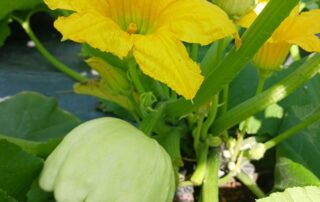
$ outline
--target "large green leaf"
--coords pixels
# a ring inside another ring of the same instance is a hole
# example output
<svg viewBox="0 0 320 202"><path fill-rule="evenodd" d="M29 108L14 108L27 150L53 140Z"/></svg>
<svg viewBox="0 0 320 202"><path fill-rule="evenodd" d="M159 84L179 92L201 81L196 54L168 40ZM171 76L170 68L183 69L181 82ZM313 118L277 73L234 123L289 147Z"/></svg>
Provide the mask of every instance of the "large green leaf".
<svg viewBox="0 0 320 202"><path fill-rule="evenodd" d="M278 147L276 168L275 171L275 188L282 190L286 188L295 186L318 185L320 186L320 169L319 171L320 163L318 160L320 157L320 144L319 146L320 138L319 134L320 128L320 122L318 122L305 129ZM314 112L320 109L320 104L314 105L294 106L288 111L287 115L282 124L282 130L290 128L300 121Z"/></svg>
<svg viewBox="0 0 320 202"><path fill-rule="evenodd" d="M28 92L24 92L0 102L0 139L7 139L7 140L20 145L25 145L24 149L28 151L32 150L34 154L44 155L52 150L57 143L57 140L60 139L72 129L80 123L80 120L71 114L59 108L55 99L46 97L37 93ZM45 150L47 146L50 150Z"/></svg>
<svg viewBox="0 0 320 202"><path fill-rule="evenodd" d="M33 183L30 190L28 191L27 196L27 202L55 202L54 198L53 193L46 192L41 189L39 185L39 180L40 179L36 178Z"/></svg>
<svg viewBox="0 0 320 202"><path fill-rule="evenodd" d="M315 186L309 186L307 187L300 187L290 188L281 193L276 193L272 194L268 197L261 199L257 200L257 202L312 202L319 201L320 197L320 188Z"/></svg>
<svg viewBox="0 0 320 202"><path fill-rule="evenodd" d="M1 0L0 3L0 19L2 19L12 12L18 10L27 10L36 8L39 5L43 3L43 1L41 0L5 0Z"/></svg>
<svg viewBox="0 0 320 202"><path fill-rule="evenodd" d="M13 197L19 201L24 201L26 194L32 183L35 177L37 177L42 167L43 161L39 158L31 155L23 151L17 146L6 141L0 139L0 189L4 191L9 197ZM4 197L0 192L0 198Z"/></svg>
<svg viewBox="0 0 320 202"><path fill-rule="evenodd" d="M18 201L13 198L7 195L7 193L1 189L0 190L0 201L3 202L16 202Z"/></svg>

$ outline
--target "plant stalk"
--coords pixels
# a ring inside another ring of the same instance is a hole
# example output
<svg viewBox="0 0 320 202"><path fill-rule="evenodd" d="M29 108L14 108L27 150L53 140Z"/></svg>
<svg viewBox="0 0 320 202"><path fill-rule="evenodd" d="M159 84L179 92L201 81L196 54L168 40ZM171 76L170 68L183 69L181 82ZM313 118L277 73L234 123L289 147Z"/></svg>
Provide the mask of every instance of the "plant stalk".
<svg viewBox="0 0 320 202"><path fill-rule="evenodd" d="M207 73L206 79L202 85L193 102L182 99L176 101L169 104L166 111L169 116L175 117L179 117L189 113L211 100L214 95L221 91L224 86L232 81L251 59L259 49L272 34L274 31L280 24L290 13L293 8L299 3L299 0L271 0L266 7L246 32L242 38L242 46L239 48L234 48L214 70ZM202 69L206 69L204 66Z"/></svg>
<svg viewBox="0 0 320 202"><path fill-rule="evenodd" d="M297 133L311 125L320 120L320 111L318 112L317 112L312 115L298 124L288 130L274 138L268 141L264 144L266 149L268 150L274 147L280 143L297 134Z"/></svg>
<svg viewBox="0 0 320 202"><path fill-rule="evenodd" d="M309 57L303 65L285 78L267 90L237 106L230 110L223 116L216 120L213 125L212 135L219 135L224 131L255 114L263 110L270 105L278 102L286 97L292 93L316 75L320 70L320 54L318 53Z"/></svg>
<svg viewBox="0 0 320 202"><path fill-rule="evenodd" d="M246 173L242 172L241 172L236 175L237 179L241 181L247 188L259 198L263 198L267 196L266 195L258 186Z"/></svg>
<svg viewBox="0 0 320 202"><path fill-rule="evenodd" d="M29 20L25 21L17 20L21 25L24 30L31 40L34 42L37 49L43 56L45 58L56 68L60 71L64 73L73 79L79 82L86 82L89 80L88 78L73 70L72 69L61 62L47 51L45 48L33 32L30 26Z"/></svg>
<svg viewBox="0 0 320 202"><path fill-rule="evenodd" d="M219 177L218 178L219 173L220 163L220 153L218 149L213 149L210 153L208 158L207 167L207 173L204 179L203 185L202 188L201 196L202 202L218 202L219 200L219 187L218 183Z"/></svg>

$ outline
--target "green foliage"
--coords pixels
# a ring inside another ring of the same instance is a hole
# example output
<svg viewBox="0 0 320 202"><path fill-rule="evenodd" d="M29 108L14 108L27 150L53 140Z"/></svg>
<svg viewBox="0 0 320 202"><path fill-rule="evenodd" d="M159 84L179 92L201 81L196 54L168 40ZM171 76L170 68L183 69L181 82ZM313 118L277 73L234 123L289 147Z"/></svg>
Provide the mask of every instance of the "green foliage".
<svg viewBox="0 0 320 202"><path fill-rule="evenodd" d="M29 1L13 0L8 1L6 0L1 0L0 3L0 47L2 46L5 40L10 34L10 30L8 26L10 22L8 19L10 14L15 11L21 11L32 10L39 6L43 4L43 0L27 0Z"/></svg>
<svg viewBox="0 0 320 202"><path fill-rule="evenodd" d="M69 113L59 108L56 100L52 98L49 98L34 92L23 92L5 100L0 103L0 133L12 137L21 138L27 140L45 142L51 139L61 138L74 127L80 123L80 120Z"/></svg>
<svg viewBox="0 0 320 202"><path fill-rule="evenodd" d="M2 19L11 13L11 12L16 11L27 10L31 10L44 3L43 2L42 0L30 0L26 1L16 0L11 0L9 1L3 0L1 1L0 2L0 9L1 7L0 14L0 19Z"/></svg>
<svg viewBox="0 0 320 202"><path fill-rule="evenodd" d="M54 197L52 193L46 192L41 189L39 185L39 180L40 179L36 178L33 183L30 189L27 194L27 202L55 202Z"/></svg>
<svg viewBox="0 0 320 202"><path fill-rule="evenodd" d="M25 151L41 156L45 156L49 154L57 144L63 136L80 123L80 120L69 113L59 108L55 99L45 97L37 93L28 92L24 92L5 100L0 103L0 139L5 139L13 143L19 144Z"/></svg>
<svg viewBox="0 0 320 202"><path fill-rule="evenodd" d="M280 193L276 193L272 194L268 197L261 199L257 200L257 202L297 202L295 201L311 202L318 201L320 197L320 188L315 186L308 186L304 187L298 187L286 189L284 192Z"/></svg>
<svg viewBox="0 0 320 202"><path fill-rule="evenodd" d="M4 42L6 39L10 34L11 33L8 25L8 19L4 18L6 19L2 19L2 21L0 18L0 48L4 43Z"/></svg>
<svg viewBox="0 0 320 202"><path fill-rule="evenodd" d="M0 188L6 192L8 196L15 198L19 201L23 201L27 192L33 181L37 177L39 172L42 167L43 161L39 158L29 154L23 151L17 146L1 139L0 144Z"/></svg>
<svg viewBox="0 0 320 202"><path fill-rule="evenodd" d="M3 202L18 202L18 201L11 197L7 195L7 193L1 189L0 190L0 201Z"/></svg>
<svg viewBox="0 0 320 202"><path fill-rule="evenodd" d="M278 190L283 190L290 187L296 186L319 185L319 180L320 174L318 169L320 165L316 159L320 158L318 143L320 140L318 134L320 130L320 123L318 122L298 134L285 143L280 145L277 152L277 159L275 173L275 184L274 188ZM256 129L253 134L257 134L260 139L270 138L270 136L275 136L289 129L309 116L313 113L320 109L320 96L319 92L320 86L320 77L316 76L297 90L291 95L276 105L272 105L261 113L255 116L255 122L249 122L249 129ZM257 76L256 71L253 67L249 66L231 83L230 98L230 104L231 108L251 97L254 93L254 88L257 84ZM266 88L273 85L277 82L297 69L305 60L293 64L288 68L275 74L267 83ZM237 89L242 89L241 91Z"/></svg>
<svg viewBox="0 0 320 202"><path fill-rule="evenodd" d="M80 123L79 119L59 108L55 99L46 97L37 93L28 92L24 92L0 102L0 193L0 201L8 202L15 201L26 201L28 192L28 202L34 202L38 201L43 202L40 200L46 198L50 199L51 195L43 192L37 187L38 182L34 180L38 177L44 160L31 154L34 154L46 157L56 146L63 136Z"/></svg>

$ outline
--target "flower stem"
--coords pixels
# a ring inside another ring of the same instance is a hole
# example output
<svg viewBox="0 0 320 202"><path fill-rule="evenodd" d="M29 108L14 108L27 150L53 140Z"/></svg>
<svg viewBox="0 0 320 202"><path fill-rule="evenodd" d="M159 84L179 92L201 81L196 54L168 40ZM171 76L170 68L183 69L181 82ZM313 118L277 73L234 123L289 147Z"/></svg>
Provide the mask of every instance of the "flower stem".
<svg viewBox="0 0 320 202"><path fill-rule="evenodd" d="M218 176L220 165L220 153L218 149L213 149L210 153L208 158L207 167L207 171L206 175L204 179L201 196L202 202L218 202L219 200L219 190L218 181L219 177Z"/></svg>
<svg viewBox="0 0 320 202"><path fill-rule="evenodd" d="M222 97L223 95L222 105L222 109L221 111L223 116L227 111L228 107L229 93L229 84L228 84L226 85L225 85L223 90L223 94Z"/></svg>
<svg viewBox="0 0 320 202"><path fill-rule="evenodd" d="M140 130L144 132L147 136L150 136L154 128L161 118L163 114L166 104L164 103L160 103L157 107L154 112L153 112L142 121L139 125Z"/></svg>
<svg viewBox="0 0 320 202"><path fill-rule="evenodd" d="M238 173L236 177L237 177L237 179L241 181L247 188L259 198L263 198L267 196L266 195L258 186L246 173L242 172Z"/></svg>
<svg viewBox="0 0 320 202"><path fill-rule="evenodd" d="M30 26L29 20L23 21L19 19L15 18L13 19L15 19L19 22L26 33L29 37L34 43L39 52L57 69L62 72L69 76L73 79L79 82L85 82L89 80L88 78L73 70L72 69L61 62L56 58L48 52L33 32Z"/></svg>
<svg viewBox="0 0 320 202"><path fill-rule="evenodd" d="M254 95L258 95L263 91L266 80L266 77L259 76L258 87L257 85L256 94Z"/></svg>
<svg viewBox="0 0 320 202"><path fill-rule="evenodd" d="M191 57L196 63L198 60L199 46L198 44L192 44L192 50Z"/></svg>
<svg viewBox="0 0 320 202"><path fill-rule="evenodd" d="M218 108L219 97L220 96L216 95L213 100L211 104L211 109L209 113L209 115L205 122L204 122L202 127L201 130L201 138L202 140L206 140L206 137L207 139L209 129L213 123L216 117Z"/></svg>
<svg viewBox="0 0 320 202"><path fill-rule="evenodd" d="M198 157L197 167L191 178L191 182L195 185L201 185L203 181L207 171L207 165L208 153L209 147L205 142L204 145L199 149L201 149L199 153L199 159Z"/></svg>
<svg viewBox="0 0 320 202"><path fill-rule="evenodd" d="M299 132L300 131L316 122L320 120L320 111L318 112L317 112L312 115L298 124L288 130L274 138L268 141L264 144L266 149L268 150L272 148L285 140L293 136Z"/></svg>
<svg viewBox="0 0 320 202"><path fill-rule="evenodd" d="M128 63L128 69L131 79L131 80L136 88L137 90L140 94L145 92L145 90L138 74L138 72L137 65L134 60L130 60Z"/></svg>
<svg viewBox="0 0 320 202"><path fill-rule="evenodd" d="M197 126L193 134L194 142L193 140L193 145L196 152L197 154L198 152L199 148L198 150L200 144L201 134L204 118L204 116L202 115L198 118L197 125Z"/></svg>

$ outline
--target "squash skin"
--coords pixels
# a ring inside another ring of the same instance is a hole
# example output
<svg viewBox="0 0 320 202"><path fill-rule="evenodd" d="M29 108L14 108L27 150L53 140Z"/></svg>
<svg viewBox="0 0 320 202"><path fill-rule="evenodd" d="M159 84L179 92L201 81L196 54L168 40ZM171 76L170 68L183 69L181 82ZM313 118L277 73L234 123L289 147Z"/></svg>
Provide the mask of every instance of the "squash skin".
<svg viewBox="0 0 320 202"><path fill-rule="evenodd" d="M91 202L168 202L172 201L175 189L174 173L170 157L166 152L155 140L148 137L140 131L130 124L122 120L113 118L100 118L82 124L70 132L56 149L51 154L46 161L39 181L41 188L47 191L53 191L57 202L80 202L82 201Z"/></svg>

